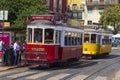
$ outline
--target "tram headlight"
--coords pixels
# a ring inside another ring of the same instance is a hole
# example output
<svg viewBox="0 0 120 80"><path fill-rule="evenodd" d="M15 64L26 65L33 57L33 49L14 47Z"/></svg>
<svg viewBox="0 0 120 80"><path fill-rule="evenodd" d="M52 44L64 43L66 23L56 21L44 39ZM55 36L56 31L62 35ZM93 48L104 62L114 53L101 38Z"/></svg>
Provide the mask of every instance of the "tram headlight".
<svg viewBox="0 0 120 80"><path fill-rule="evenodd" d="M84 51L88 51L87 48L84 48Z"/></svg>
<svg viewBox="0 0 120 80"><path fill-rule="evenodd" d="M39 55L38 57L37 55L37 59L40 59Z"/></svg>

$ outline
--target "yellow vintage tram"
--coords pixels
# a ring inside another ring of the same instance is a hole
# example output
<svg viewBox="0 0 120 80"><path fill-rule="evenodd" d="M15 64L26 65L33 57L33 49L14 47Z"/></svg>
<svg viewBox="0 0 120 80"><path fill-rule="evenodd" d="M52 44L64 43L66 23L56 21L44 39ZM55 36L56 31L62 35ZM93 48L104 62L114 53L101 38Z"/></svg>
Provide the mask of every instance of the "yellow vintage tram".
<svg viewBox="0 0 120 80"><path fill-rule="evenodd" d="M83 56L92 58L97 56L100 55L107 55L111 52L112 48L111 40L112 36L112 34L105 33L91 32L86 32L85 31L84 36L83 40L84 38L83 43Z"/></svg>

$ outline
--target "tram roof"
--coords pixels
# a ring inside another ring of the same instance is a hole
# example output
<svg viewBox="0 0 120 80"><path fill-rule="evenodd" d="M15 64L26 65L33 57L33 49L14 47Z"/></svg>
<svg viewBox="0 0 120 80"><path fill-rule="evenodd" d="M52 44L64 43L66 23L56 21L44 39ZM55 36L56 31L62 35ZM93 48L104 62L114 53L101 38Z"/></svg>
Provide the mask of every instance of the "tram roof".
<svg viewBox="0 0 120 80"><path fill-rule="evenodd" d="M49 28L53 29L58 30L70 31L81 32L85 32L80 28L74 27L61 25L59 24L54 25L52 21L44 20L36 20L31 22L29 22L31 23L27 25L27 28L35 28L48 29L48 28L51 29Z"/></svg>
<svg viewBox="0 0 120 80"><path fill-rule="evenodd" d="M109 33L97 32L83 32L86 34L94 34L107 36L112 36L114 34Z"/></svg>

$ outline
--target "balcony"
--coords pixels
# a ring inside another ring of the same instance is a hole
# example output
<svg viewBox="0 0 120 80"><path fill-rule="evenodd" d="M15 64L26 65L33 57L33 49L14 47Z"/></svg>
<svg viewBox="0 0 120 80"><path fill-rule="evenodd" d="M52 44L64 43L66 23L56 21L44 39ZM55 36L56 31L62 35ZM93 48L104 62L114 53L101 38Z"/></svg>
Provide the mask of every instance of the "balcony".
<svg viewBox="0 0 120 80"><path fill-rule="evenodd" d="M109 5L113 4L117 4L119 3L115 1L111 1L109 0L107 1L91 1L93 2L89 1L86 1L86 5L88 6L92 6L99 5L97 6L102 5Z"/></svg>

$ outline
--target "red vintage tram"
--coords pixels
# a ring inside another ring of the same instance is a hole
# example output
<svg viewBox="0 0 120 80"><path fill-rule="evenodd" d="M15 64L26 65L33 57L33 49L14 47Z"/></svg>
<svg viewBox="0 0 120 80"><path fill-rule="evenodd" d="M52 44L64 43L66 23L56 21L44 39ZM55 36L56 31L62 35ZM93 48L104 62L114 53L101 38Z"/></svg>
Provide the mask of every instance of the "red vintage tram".
<svg viewBox="0 0 120 80"><path fill-rule="evenodd" d="M27 38L26 53L25 58L26 64L38 65L45 66L49 66L50 64L59 63L76 60L80 60L79 59L82 55L82 40L83 30L82 30L79 28L63 26L64 25L53 24L54 15L36 15L35 16L31 16L32 20L33 18L34 20L30 22L27 26Z"/></svg>

